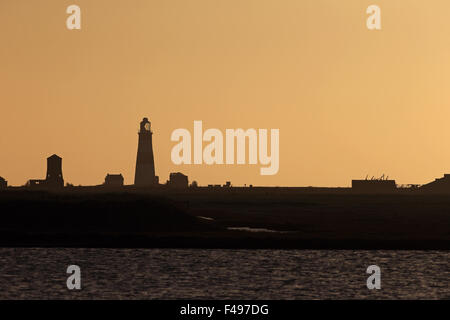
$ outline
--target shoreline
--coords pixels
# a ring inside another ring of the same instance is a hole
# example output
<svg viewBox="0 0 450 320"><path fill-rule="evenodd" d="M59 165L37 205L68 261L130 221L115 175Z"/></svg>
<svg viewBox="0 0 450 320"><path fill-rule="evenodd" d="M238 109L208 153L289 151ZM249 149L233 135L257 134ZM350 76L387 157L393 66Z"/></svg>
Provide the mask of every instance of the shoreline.
<svg viewBox="0 0 450 320"><path fill-rule="evenodd" d="M141 248L156 249L213 249L236 250L428 250L450 251L450 241L433 239L410 240L402 239L392 240L370 239L323 239L279 238L273 237L267 238L232 235L232 237L218 236L185 236L181 235L175 236L168 235L164 236L119 236L113 237L91 236L87 237L46 235L48 236L15 236L7 238L0 237L0 248L102 248L135 249Z"/></svg>

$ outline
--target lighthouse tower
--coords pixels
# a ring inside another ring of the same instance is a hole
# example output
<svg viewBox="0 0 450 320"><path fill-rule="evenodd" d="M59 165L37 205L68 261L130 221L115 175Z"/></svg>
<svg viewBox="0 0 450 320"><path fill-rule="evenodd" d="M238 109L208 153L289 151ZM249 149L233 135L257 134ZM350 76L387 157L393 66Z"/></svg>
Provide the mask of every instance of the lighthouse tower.
<svg viewBox="0 0 450 320"><path fill-rule="evenodd" d="M159 182L155 174L154 158L152 144L152 137L151 124L148 119L149 118L144 118L140 124L140 130L138 134L139 135L137 156L135 176L135 180L134 184L137 186L150 186L155 185Z"/></svg>

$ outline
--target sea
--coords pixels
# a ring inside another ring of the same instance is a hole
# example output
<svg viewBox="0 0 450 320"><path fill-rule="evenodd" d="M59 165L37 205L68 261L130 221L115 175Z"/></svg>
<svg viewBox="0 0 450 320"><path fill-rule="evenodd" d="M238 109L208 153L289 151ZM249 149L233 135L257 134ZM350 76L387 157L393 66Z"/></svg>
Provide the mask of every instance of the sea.
<svg viewBox="0 0 450 320"><path fill-rule="evenodd" d="M450 251L426 251L382 250L375 251L353 250L276 250L130 249L56 248L0 248L0 299L234 299L238 300L281 299L286 300L309 299L450 299ZM380 273L380 288L369 289L367 285L368 279L372 274L367 273L368 266L378 265ZM68 266L78 266L80 289L69 289L67 283L73 272Z"/></svg>

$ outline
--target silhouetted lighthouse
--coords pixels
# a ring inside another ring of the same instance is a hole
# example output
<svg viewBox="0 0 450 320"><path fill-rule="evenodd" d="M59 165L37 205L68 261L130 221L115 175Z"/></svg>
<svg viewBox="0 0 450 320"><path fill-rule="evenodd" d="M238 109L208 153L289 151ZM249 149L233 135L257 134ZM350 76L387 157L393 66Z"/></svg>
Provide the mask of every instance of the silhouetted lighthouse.
<svg viewBox="0 0 450 320"><path fill-rule="evenodd" d="M159 182L155 174L154 158L152 144L152 137L151 124L148 119L149 118L144 118L140 124L140 130L138 134L139 135L138 148L136 166L135 176L135 180L134 184L137 186L148 186L155 185Z"/></svg>

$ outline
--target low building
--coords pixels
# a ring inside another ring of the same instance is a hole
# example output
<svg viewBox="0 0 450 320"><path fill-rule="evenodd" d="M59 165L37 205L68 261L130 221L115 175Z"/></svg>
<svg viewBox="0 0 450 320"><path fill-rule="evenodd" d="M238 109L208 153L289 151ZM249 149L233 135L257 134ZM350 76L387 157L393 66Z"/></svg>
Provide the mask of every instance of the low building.
<svg viewBox="0 0 450 320"><path fill-rule="evenodd" d="M105 186L114 187L122 187L124 184L124 179L122 175L123 174L107 174L106 178L105 176L105 180L104 184Z"/></svg>
<svg viewBox="0 0 450 320"><path fill-rule="evenodd" d="M444 177L441 178L437 178L433 181L427 184L423 185L418 189L421 191L437 193L450 193L450 174L444 174Z"/></svg>
<svg viewBox="0 0 450 320"><path fill-rule="evenodd" d="M369 180L352 180L352 191L363 193L388 193L393 192L397 190L397 188L395 180L383 180L379 179Z"/></svg>
<svg viewBox="0 0 450 320"><path fill-rule="evenodd" d="M32 180L28 180L26 184L27 187L35 188L40 187L45 187L46 185L46 180L38 179L30 179Z"/></svg>
<svg viewBox="0 0 450 320"><path fill-rule="evenodd" d="M187 188L188 186L188 177L185 175L179 172L175 172L177 173L170 173L169 181L167 181L167 185L171 187L183 188Z"/></svg>
<svg viewBox="0 0 450 320"><path fill-rule="evenodd" d="M0 177L0 189L6 189L7 187L7 181L2 177Z"/></svg>

